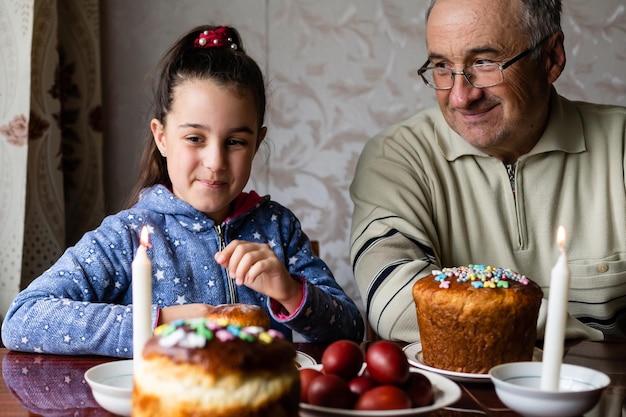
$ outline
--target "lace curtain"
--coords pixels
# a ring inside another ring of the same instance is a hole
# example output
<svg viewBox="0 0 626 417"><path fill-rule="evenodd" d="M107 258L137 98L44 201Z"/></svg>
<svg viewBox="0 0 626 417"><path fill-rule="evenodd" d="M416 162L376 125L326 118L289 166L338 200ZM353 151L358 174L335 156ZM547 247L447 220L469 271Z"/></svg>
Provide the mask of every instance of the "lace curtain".
<svg viewBox="0 0 626 417"><path fill-rule="evenodd" d="M13 297L52 264L62 253L67 246L73 244L84 232L97 226L104 216L104 200L102 182L102 129L100 74L99 0L0 0L0 315L4 316Z"/></svg>

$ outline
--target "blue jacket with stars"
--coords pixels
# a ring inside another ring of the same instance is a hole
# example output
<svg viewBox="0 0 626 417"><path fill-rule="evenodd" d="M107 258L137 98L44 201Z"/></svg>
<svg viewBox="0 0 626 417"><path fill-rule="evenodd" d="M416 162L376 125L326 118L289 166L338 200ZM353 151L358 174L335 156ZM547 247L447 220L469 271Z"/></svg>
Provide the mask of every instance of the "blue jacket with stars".
<svg viewBox="0 0 626 417"><path fill-rule="evenodd" d="M139 245L140 229L146 224L151 232L148 256L152 262L152 314L153 328L156 323L159 308L178 304L201 303L214 305L228 303L245 303L263 306L270 316L273 326L291 339L294 330L310 341L328 342L340 339L363 340L364 324L358 308L335 280L327 265L312 253L309 239L301 229L300 222L290 210L253 192L241 194L235 202L233 213L222 225L218 225L187 203L177 198L165 186L157 185L144 190L138 203L131 208L105 218L98 228L85 234L75 246L68 248L56 263L17 295L10 307L2 327L2 340L6 347L13 350L59 354L93 354L121 357L132 357L133 312L131 284L131 264ZM274 302L266 296L247 287L234 285L226 270L214 261L214 254L225 244L235 239L267 243L284 263L291 275L304 281L304 299L300 309L289 317L280 315Z"/></svg>

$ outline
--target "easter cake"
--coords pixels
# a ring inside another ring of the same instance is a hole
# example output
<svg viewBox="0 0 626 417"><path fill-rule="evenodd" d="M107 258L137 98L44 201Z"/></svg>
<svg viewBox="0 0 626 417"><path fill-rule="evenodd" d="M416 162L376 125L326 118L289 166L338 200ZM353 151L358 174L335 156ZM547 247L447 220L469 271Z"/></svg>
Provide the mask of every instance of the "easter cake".
<svg viewBox="0 0 626 417"><path fill-rule="evenodd" d="M425 365L454 372L478 374L486 374L491 367L504 363L531 360L537 335L536 325L543 292L538 285L525 276L511 270L482 265L468 265L437 270L417 281L412 287L422 348L421 360Z"/></svg>
<svg viewBox="0 0 626 417"><path fill-rule="evenodd" d="M179 321L157 327L154 335L144 347L142 363L134 376L132 406L132 417L152 417L157 416L180 417L223 417L228 416L253 417L296 417L298 413L300 390L299 372L294 365L296 354L295 346L285 339L280 332L258 326L241 326L221 321L200 318Z"/></svg>

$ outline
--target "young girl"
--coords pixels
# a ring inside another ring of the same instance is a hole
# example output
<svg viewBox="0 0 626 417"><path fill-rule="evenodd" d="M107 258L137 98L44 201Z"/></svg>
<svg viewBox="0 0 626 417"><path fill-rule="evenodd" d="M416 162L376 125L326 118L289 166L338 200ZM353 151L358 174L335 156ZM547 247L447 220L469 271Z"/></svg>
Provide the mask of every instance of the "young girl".
<svg viewBox="0 0 626 417"><path fill-rule="evenodd" d="M242 192L249 179L253 159L268 130L263 126L266 101L263 76L256 62L245 53L236 29L228 27L199 27L182 37L162 59L155 93L155 113L150 125L152 135L144 153L135 204L129 209L107 217L97 229L88 233L73 247L69 248L54 265L15 298L3 323L2 339L7 349L60 354L94 354L123 357L132 357L133 311L131 285L131 264L139 244L140 231L145 225L150 230L148 255L152 263L152 326L178 319L203 316L211 304L240 303L260 305L269 313L273 327L290 337L295 330L308 340L328 342L342 338L360 341L364 334L364 323L356 306L337 283L326 265L312 253L310 243L293 213L268 197Z"/></svg>

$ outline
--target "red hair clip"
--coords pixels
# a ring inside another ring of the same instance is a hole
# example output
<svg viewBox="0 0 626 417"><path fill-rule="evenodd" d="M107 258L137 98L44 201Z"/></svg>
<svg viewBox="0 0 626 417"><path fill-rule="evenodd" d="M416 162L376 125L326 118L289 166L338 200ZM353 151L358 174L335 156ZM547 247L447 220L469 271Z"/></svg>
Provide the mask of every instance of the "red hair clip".
<svg viewBox="0 0 626 417"><path fill-rule="evenodd" d="M233 38L228 35L228 28L224 27L220 27L213 30L206 30L200 33L198 38L194 42L194 46L198 48L221 47L229 46L230 48L235 50L238 48L237 44L233 42Z"/></svg>

